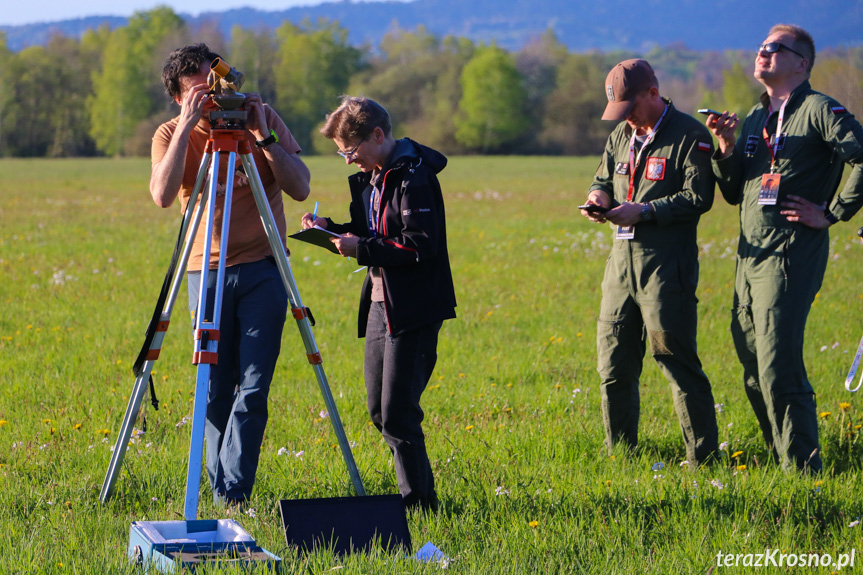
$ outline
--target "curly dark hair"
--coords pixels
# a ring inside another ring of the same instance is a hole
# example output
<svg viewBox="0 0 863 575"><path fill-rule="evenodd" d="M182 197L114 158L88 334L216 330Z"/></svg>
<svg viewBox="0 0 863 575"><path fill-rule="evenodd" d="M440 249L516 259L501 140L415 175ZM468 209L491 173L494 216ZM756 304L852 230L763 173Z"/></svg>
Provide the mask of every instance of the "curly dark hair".
<svg viewBox="0 0 863 575"><path fill-rule="evenodd" d="M171 52L164 64L161 78L167 94L172 100L179 98L181 93L180 78L197 74L204 62L209 63L220 56L214 52L203 42L182 47Z"/></svg>

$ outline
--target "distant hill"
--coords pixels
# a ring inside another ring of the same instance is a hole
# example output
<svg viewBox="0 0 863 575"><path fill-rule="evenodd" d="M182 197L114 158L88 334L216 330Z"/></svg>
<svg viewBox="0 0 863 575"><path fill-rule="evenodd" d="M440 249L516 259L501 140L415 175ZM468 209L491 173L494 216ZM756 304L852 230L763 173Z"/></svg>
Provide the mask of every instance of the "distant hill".
<svg viewBox="0 0 863 575"><path fill-rule="evenodd" d="M339 21L350 33L350 41L357 45L367 42L375 47L384 34L396 26L411 30L421 24L437 36L455 35L516 50L551 27L569 49L575 52L625 50L643 53L653 47L680 44L698 50L754 49L765 36L770 25L779 22L799 24L812 32L818 48L863 45L863 3L859 0L838 1L824 0L768 0L757 2L750 0L680 0L676 1L644 0L635 3L630 0L416 0L412 2L353 2L347 0L276 11L266 11L244 8L202 14L196 17L180 14L191 26L214 21L227 37L233 25L252 29L276 27L286 20L298 24L305 20L315 21L321 18ZM89 17L81 19L17 26L0 26L6 36L8 48L17 51L29 45L45 43L56 32L79 38L87 29L105 25L114 28L126 24L123 17Z"/></svg>

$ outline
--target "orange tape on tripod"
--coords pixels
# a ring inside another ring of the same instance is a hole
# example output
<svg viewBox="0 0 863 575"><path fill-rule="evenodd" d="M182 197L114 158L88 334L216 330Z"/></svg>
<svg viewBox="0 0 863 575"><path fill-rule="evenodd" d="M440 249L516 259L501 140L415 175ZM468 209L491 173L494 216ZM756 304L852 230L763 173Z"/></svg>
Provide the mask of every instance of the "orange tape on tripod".
<svg viewBox="0 0 863 575"><path fill-rule="evenodd" d="M148 350L145 356L145 361L154 361L159 358L161 349L159 348L152 348ZM166 321L160 321L157 323L156 332L167 332L169 326L170 320Z"/></svg>
<svg viewBox="0 0 863 575"><path fill-rule="evenodd" d="M193 365L204 364L211 364L213 365L218 364L218 354L215 352L200 351L202 352L195 352L193 355Z"/></svg>
<svg viewBox="0 0 863 575"><path fill-rule="evenodd" d="M196 340L201 340L205 332L208 336L209 341L220 341L220 331L215 329L203 328L195 331L194 336Z"/></svg>

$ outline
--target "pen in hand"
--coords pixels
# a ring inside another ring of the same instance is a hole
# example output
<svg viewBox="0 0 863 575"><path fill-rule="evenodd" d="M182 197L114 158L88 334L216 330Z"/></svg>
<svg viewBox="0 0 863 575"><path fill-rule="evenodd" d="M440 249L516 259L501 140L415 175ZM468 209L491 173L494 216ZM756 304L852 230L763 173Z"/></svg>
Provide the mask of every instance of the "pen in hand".
<svg viewBox="0 0 863 575"><path fill-rule="evenodd" d="M312 216L312 225L314 225L314 221L316 220L319 203L320 202L316 201Z"/></svg>

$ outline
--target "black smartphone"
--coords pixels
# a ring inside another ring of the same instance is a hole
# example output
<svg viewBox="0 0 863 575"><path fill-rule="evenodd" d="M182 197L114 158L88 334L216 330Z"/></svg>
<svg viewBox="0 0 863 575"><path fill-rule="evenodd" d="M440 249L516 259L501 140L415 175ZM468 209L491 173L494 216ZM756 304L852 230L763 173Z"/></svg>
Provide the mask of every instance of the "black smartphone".
<svg viewBox="0 0 863 575"><path fill-rule="evenodd" d="M591 213L605 213L610 209L597 204L586 204L578 206L578 209L587 211Z"/></svg>
<svg viewBox="0 0 863 575"><path fill-rule="evenodd" d="M722 114L723 113L709 108L701 108L703 109L698 109L697 112L701 114L708 115L713 114L717 116L721 116Z"/></svg>

